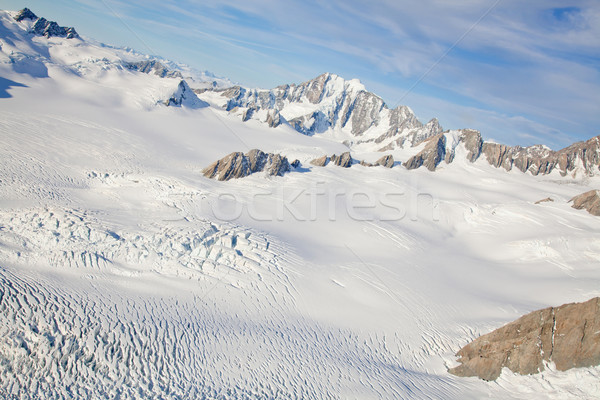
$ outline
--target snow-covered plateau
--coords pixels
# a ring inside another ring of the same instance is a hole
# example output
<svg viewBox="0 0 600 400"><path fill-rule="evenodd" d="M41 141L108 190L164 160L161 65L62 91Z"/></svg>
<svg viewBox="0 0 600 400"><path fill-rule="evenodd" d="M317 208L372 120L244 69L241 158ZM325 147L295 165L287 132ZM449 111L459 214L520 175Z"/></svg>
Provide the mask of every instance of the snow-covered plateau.
<svg viewBox="0 0 600 400"><path fill-rule="evenodd" d="M600 296L600 219L569 204L571 197L600 187L600 174L538 174L495 167L482 157L471 163L456 133L446 133L454 158L431 171L426 168L406 169L401 163L423 149L423 145L401 147L393 136L381 143L395 143L387 153L360 143L352 157L370 162L393 152L397 166L311 166L312 158L349 151L348 134L337 125L320 135L318 128L304 135L288 123L270 125L221 107L228 101L215 89L230 86L230 82L164 62L159 66L143 55L79 38L35 34L31 19L15 20L16 12L0 11L0 397L20 399L90 398L173 399L591 399L600 397L600 366L558 371L551 364L538 375L520 376L506 369L495 382L455 377L447 369L456 365L455 353L468 342L533 310ZM300 166L281 176L253 175L227 181L207 179L201 170L227 154L256 148L300 160ZM283 117L292 118L315 112L314 103L287 104ZM407 107L400 110L411 121L409 141L428 132L413 120ZM349 80L350 91L362 90L360 84Z"/></svg>

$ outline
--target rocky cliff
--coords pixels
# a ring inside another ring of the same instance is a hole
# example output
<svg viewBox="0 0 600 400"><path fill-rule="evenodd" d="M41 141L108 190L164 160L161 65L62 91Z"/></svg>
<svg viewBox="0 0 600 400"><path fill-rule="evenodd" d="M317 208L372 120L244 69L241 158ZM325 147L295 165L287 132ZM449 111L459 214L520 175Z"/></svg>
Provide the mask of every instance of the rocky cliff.
<svg viewBox="0 0 600 400"><path fill-rule="evenodd" d="M448 164L455 160L456 151L460 148L464 149L467 160L474 162L482 157L491 165L498 168L502 167L508 171L515 168L523 172L528 172L533 175L548 174L557 171L563 176L570 175L575 176L588 176L598 174L600 170L600 135L587 141L577 143L558 151L553 151L545 146L539 145L524 147L517 146L513 147L494 143L484 142L479 131L465 129L461 130L444 132L424 140L421 144L424 145L423 150L405 162L406 168L413 169L424 166L433 172L443 160Z"/></svg>
<svg viewBox="0 0 600 400"><path fill-rule="evenodd" d="M563 176L569 173L588 175L597 174L600 170L600 135L585 141L579 142L558 151L553 151L544 146L539 145L527 147L517 146L513 147L492 143L483 143L482 152L491 165L509 170L515 167L523 172L529 172L534 175L543 174L548 174L555 170L559 171Z"/></svg>
<svg viewBox="0 0 600 400"><path fill-rule="evenodd" d="M543 371L545 360L554 362L558 370L562 371L572 368L600 365L600 298L594 298L586 302L565 304L559 307L552 307L532 312L505 326L478 338L461 349L457 354L461 365L449 370L452 374L463 377L476 376L487 381L497 379L505 366L518 374L533 374Z"/></svg>
<svg viewBox="0 0 600 400"><path fill-rule="evenodd" d="M295 168L299 163L295 160L291 165L287 158L279 154L265 153L258 149L254 149L245 154L238 152L234 152L213 163L202 171L205 177L222 181L226 181L232 179L245 177L258 172L264 172L270 176L283 176L284 173L291 171L293 165Z"/></svg>
<svg viewBox="0 0 600 400"><path fill-rule="evenodd" d="M585 209L591 214L596 216L600 216L600 190L592 190L574 197L568 201L573 203L572 207L576 209Z"/></svg>
<svg viewBox="0 0 600 400"><path fill-rule="evenodd" d="M459 146L465 150L465 156L469 161L473 162L477 160L481 154L482 150L483 141L479 132L474 130L463 129L465 130L451 131L441 133L423 141L424 147L419 153L407 160L404 164L407 169L415 169L424 166L431 171L434 171L441 162L451 163L454 159Z"/></svg>

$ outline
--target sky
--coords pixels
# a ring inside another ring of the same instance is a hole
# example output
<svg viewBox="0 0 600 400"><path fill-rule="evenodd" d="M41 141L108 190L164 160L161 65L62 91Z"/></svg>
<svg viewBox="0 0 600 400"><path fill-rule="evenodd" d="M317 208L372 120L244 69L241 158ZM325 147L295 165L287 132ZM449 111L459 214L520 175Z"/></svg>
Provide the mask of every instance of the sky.
<svg viewBox="0 0 600 400"><path fill-rule="evenodd" d="M436 116L445 129L471 128L480 130L485 139L513 145L545 144L555 150L600 134L600 0L565 1L545 0L424 0L420 1L386 0L249 0L245 1L135 0L0 0L0 8L12 10L28 7L38 15L67 26L74 26L80 35L113 45L130 47L142 53L156 55L225 77L244 86L269 88L288 83L301 83L328 71L348 79L359 78L367 89L383 98L390 108L408 104L423 123Z"/></svg>

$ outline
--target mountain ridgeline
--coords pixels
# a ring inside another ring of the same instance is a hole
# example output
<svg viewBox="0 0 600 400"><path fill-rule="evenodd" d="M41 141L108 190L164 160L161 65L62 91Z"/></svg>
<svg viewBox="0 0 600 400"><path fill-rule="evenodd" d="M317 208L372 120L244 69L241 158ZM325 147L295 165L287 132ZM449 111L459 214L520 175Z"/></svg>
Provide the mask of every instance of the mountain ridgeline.
<svg viewBox="0 0 600 400"><path fill-rule="evenodd" d="M558 151L554 151L542 145L536 145L528 147L510 146L494 143L484 142L479 131L464 129L463 130L444 132L427 139L422 143L424 149L404 163L406 169L413 169L424 166L433 172L443 162L447 164L453 162L459 148L464 149L465 155L470 162L474 162L480 158L485 159L488 163L497 168L503 168L508 171L515 168L523 172L528 172L534 175L544 175L557 171L563 176L569 174L573 176L589 176L598 174L600 170L600 135L583 142L579 142Z"/></svg>
<svg viewBox="0 0 600 400"><path fill-rule="evenodd" d="M337 130L347 133L347 143L351 145L370 143L382 150L401 148L407 144L413 146L426 139L443 131L436 118L424 125L420 122L409 107L403 105L391 110L380 97L370 92L357 80L347 81L335 74L325 73L309 81L299 84L282 85L270 90L248 89L238 86L219 91L227 99L226 110L234 113L241 112L242 120L263 119L273 127L286 122L299 132L308 135L324 133L330 130Z"/></svg>
<svg viewBox="0 0 600 400"><path fill-rule="evenodd" d="M57 22L49 21L42 17L37 17L32 11L27 8L24 8L14 17L17 22L28 20L32 21L31 31L35 34L40 36L44 36L48 38L53 37L60 37L69 39L80 38L74 27L65 27L59 26Z"/></svg>
<svg viewBox="0 0 600 400"><path fill-rule="evenodd" d="M410 150L408 155L394 153L400 164L409 169L424 167L433 171L444 165L465 158L472 163L483 159L495 167L509 171L515 169L535 175L555 173L577 177L600 174L600 136L554 151L542 145L524 147L485 142L478 131L467 129L445 131L436 118L422 124L408 106L402 105L392 109L378 96L370 92L357 80L346 80L332 73L326 73L300 84L285 84L269 90L245 88L228 83L206 82L186 77L184 70L176 65L150 57L123 53L110 60L86 60L74 65L74 73L81 74L81 64L99 62L103 68L128 71L134 74L148 74L173 81L172 92L153 104L155 105L198 109L206 107L215 100L230 114L245 121L254 120L275 127L286 125L305 135L322 135L346 145L351 152L392 152L398 150ZM81 39L74 28L61 27L55 22L38 17L30 10L26 8L14 14L12 18L26 34L22 37L25 42L40 36L48 38ZM35 62L39 70L45 70L44 64L61 62L42 54L30 54L7 44L3 49L9 63L19 70L31 71ZM89 45L81 40L66 40L74 45ZM73 67L60 64L64 69ZM49 40L47 46L54 46ZM46 72L38 76L48 76Z"/></svg>
<svg viewBox="0 0 600 400"><path fill-rule="evenodd" d="M557 172L564 176L568 174L575 176L594 175L600 173L600 136L576 143L556 152L541 144L527 147L505 145L484 141L479 131L468 129L444 131L436 118L425 124L421 123L410 108L403 105L391 110L380 97L365 90L364 86L356 80L347 81L337 75L326 73L304 83L279 86L271 90L247 89L240 86L213 90L226 99L224 108L232 114L241 116L243 121L256 120L266 123L272 127L288 124L297 131L306 135L325 134L336 131L338 137L345 137L344 143L352 150L366 150L389 151L411 147L421 146L422 150L402 164L408 169L425 167L434 172L440 165L453 163L460 147L464 149L465 157L471 162L483 159L496 168L503 168L508 171L515 169L535 175Z"/></svg>

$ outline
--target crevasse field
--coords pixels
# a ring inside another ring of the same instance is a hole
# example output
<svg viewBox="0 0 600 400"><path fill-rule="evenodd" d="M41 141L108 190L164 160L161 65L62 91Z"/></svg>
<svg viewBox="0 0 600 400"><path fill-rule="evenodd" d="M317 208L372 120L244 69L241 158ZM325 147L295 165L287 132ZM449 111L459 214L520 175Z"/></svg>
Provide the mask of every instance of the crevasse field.
<svg viewBox="0 0 600 400"><path fill-rule="evenodd" d="M599 177L537 176L494 168L483 160L468 163L459 144L455 161L436 170L374 167L316 167L309 164L314 157L348 151L334 135L303 136L285 124L273 129L257 121L244 122L220 108L216 94L206 94L201 108L163 106L180 81L118 68L116 61L141 55L84 41L31 36L5 12L1 12L0 104L0 397L26 399L52 398L227 399L381 399L591 399L600 397L600 367L557 372L551 365L540 375L521 376L505 370L496 382L451 376L446 369L457 364L454 354L469 341L535 309L600 296L600 226L598 218L570 207L569 198L600 186ZM281 177L252 176L222 183L202 177L201 169L229 153L256 148L301 160L302 167ZM352 157L373 162L383 154L366 150ZM418 148L388 152L403 162ZM555 201L534 204L549 196Z"/></svg>

